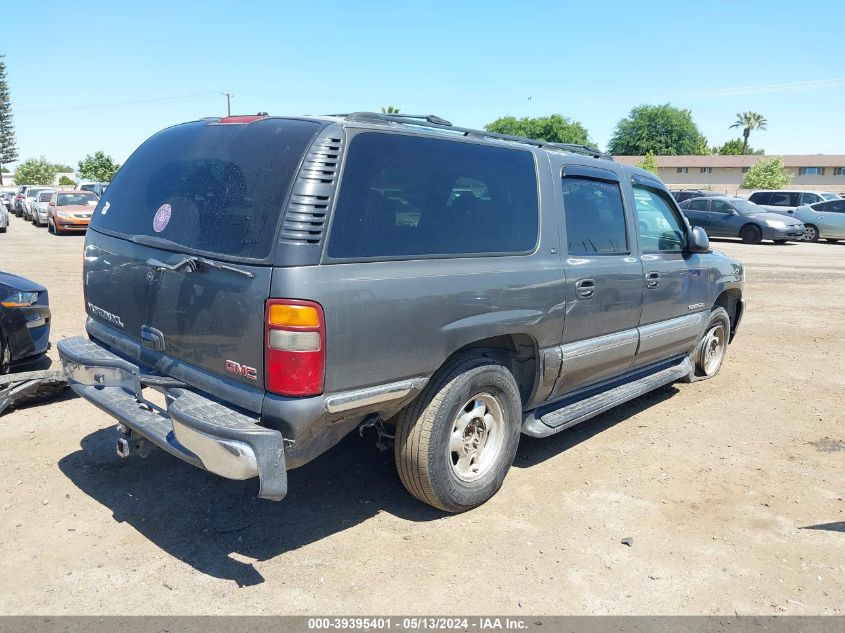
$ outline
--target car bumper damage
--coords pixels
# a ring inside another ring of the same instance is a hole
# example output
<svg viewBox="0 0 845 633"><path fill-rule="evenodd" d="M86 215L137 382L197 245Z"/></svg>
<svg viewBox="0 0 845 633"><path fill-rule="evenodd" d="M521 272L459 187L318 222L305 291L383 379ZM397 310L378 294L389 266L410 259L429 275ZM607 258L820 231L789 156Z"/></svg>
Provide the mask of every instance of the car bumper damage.
<svg viewBox="0 0 845 633"><path fill-rule="evenodd" d="M125 457L135 451L143 451L146 441L191 464L230 479L243 480L258 477L260 484L258 497L280 501L287 493L287 478L283 437L279 431L260 426L256 419L202 395L176 380L145 369L114 354L94 341L81 337L60 340L57 347L69 385L78 394L119 421L117 445L118 454ZM166 406L165 410L144 398L143 388L152 388L165 394Z"/></svg>

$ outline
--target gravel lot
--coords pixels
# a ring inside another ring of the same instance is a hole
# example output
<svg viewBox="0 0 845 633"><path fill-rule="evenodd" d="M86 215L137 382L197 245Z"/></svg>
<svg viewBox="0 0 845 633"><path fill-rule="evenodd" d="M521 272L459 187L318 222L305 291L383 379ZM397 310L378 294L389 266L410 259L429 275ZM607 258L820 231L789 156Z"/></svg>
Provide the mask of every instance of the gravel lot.
<svg viewBox="0 0 845 633"><path fill-rule="evenodd" d="M845 610L845 334L845 244L744 245L724 240L714 246L743 260L748 267L747 314L721 374L711 382L667 387L548 440L522 439L515 465L498 496L481 508L459 516L445 516L415 501L397 481L391 452L379 453L372 437L351 436L316 462L291 473L289 497L281 503L256 500L256 483L225 481L156 451L145 460L120 460L113 449L113 420L75 396L15 411L0 417L0 614L101 614L450 613L842 614ZM54 237L13 217L8 234L0 235L0 269L33 278L50 288L54 340L83 332L82 236Z"/></svg>

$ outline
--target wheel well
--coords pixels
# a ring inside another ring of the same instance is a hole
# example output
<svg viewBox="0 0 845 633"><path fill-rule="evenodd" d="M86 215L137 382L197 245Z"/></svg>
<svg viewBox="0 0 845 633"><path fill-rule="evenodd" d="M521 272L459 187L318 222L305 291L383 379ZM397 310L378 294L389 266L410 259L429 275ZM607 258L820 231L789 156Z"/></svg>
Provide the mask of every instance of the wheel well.
<svg viewBox="0 0 845 633"><path fill-rule="evenodd" d="M737 313L740 300L742 295L740 290L735 288L723 291L717 298L713 307L721 307L725 309L730 320L731 328L731 339L735 330L735 325L737 321Z"/></svg>
<svg viewBox="0 0 845 633"><path fill-rule="evenodd" d="M505 366L513 374L519 388L523 406L527 403L533 392L537 381L538 363L538 346L533 337L523 334L511 334L491 337L472 342L456 351L451 357L473 353L493 359Z"/></svg>

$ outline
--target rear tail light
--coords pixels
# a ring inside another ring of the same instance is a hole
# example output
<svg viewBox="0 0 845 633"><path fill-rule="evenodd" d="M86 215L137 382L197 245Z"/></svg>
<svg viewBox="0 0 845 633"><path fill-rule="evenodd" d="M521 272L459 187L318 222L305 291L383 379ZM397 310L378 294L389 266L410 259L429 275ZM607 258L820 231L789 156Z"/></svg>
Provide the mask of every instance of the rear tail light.
<svg viewBox="0 0 845 633"><path fill-rule="evenodd" d="M270 299L266 303L265 322L265 388L270 392L285 396L313 396L323 393L325 368L325 326L323 308L315 302L302 300Z"/></svg>

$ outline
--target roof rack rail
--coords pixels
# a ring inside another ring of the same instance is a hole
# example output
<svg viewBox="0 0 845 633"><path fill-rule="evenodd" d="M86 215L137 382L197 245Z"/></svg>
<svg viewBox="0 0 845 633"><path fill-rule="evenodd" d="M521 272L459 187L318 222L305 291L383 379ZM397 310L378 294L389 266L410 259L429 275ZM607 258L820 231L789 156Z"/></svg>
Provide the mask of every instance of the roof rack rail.
<svg viewBox="0 0 845 633"><path fill-rule="evenodd" d="M355 112L353 113L328 115L353 121L370 121L395 123L447 130L470 137L487 138L520 143L542 148L579 154L613 161L612 156L588 145L548 142L524 137L455 126L448 121L436 115L413 115L370 112Z"/></svg>

